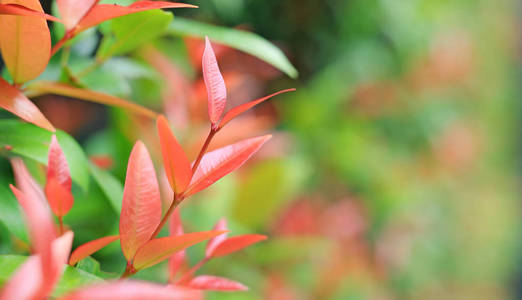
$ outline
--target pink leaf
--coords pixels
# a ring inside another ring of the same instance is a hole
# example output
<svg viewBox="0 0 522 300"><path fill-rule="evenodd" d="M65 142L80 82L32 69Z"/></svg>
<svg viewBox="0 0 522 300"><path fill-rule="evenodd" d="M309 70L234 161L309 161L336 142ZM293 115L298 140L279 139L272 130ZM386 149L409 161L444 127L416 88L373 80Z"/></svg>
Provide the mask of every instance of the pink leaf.
<svg viewBox="0 0 522 300"><path fill-rule="evenodd" d="M118 282L107 283L85 287L75 291L59 299L62 300L116 300L114 299L123 300L194 300L203 299L202 294L198 291L169 286L164 286L147 282L131 281L116 281Z"/></svg>
<svg viewBox="0 0 522 300"><path fill-rule="evenodd" d="M41 257L38 255L32 255L16 271L9 280L3 287L0 293L0 300L11 300L15 299L20 300L28 300L39 299L39 295L41 294L41 290L43 279L42 272L38 271L41 267Z"/></svg>
<svg viewBox="0 0 522 300"><path fill-rule="evenodd" d="M225 291L243 291L248 290L248 287L240 283L226 278L218 277L214 276L202 275L203 276L198 276L190 280L186 286L190 288L202 290Z"/></svg>
<svg viewBox="0 0 522 300"><path fill-rule="evenodd" d="M43 203L45 203L46 199L43 191L39 185L34 179L27 169L22 159L18 157L15 157L10 160L12 166L16 184L17 188L22 191L22 193L29 197L37 199Z"/></svg>
<svg viewBox="0 0 522 300"><path fill-rule="evenodd" d="M219 127L223 127L229 122L236 117L246 111L262 102L280 94L292 91L295 91L295 89L286 89L258 99L237 106L233 108L225 114L219 125Z"/></svg>
<svg viewBox="0 0 522 300"><path fill-rule="evenodd" d="M56 130L36 106L24 95L16 88L12 86L6 81L0 77L0 107L16 115L26 121L53 132Z"/></svg>
<svg viewBox="0 0 522 300"><path fill-rule="evenodd" d="M188 196L196 193L204 189L231 172L235 170L245 163L252 155L260 149L263 144L271 138L271 135L267 135L259 137L252 138L215 150L204 155L197 170L194 173L191 183L187 189L184 196Z"/></svg>
<svg viewBox="0 0 522 300"><path fill-rule="evenodd" d="M212 124L217 124L225 108L227 95L226 94L226 88L224 80L218 66L216 58L208 37L205 37L205 48L202 61L202 70L208 96L208 111L210 120Z"/></svg>
<svg viewBox="0 0 522 300"><path fill-rule="evenodd" d="M190 182L192 175L190 163L182 147L178 142L170 129L168 122L164 116L159 116L157 120L157 126L165 171L170 184L175 193L179 194L184 191Z"/></svg>
<svg viewBox="0 0 522 300"><path fill-rule="evenodd" d="M220 235L213 238L209 240L206 247L205 254L206 257L210 257L215 248L220 244L227 239L227 233L224 233ZM227 226L227 222L225 218L221 218L214 227L213 230L228 230Z"/></svg>
<svg viewBox="0 0 522 300"><path fill-rule="evenodd" d="M111 243L119 239L119 235L112 235L114 236L109 236L90 241L76 248L71 255L69 261L69 265L74 265L81 260L89 256Z"/></svg>
<svg viewBox="0 0 522 300"><path fill-rule="evenodd" d="M242 249L253 244L263 240L267 239L267 237L263 235L255 234L245 234L247 235L242 235L229 238L225 241L218 245L211 254L212 257L217 257L224 256Z"/></svg>
<svg viewBox="0 0 522 300"><path fill-rule="evenodd" d="M197 8L197 6L182 3L178 3L162 1L138 1L126 7L114 4L102 4L94 6L90 11L79 23L75 33L77 33L91 27L108 20L118 17L134 13L152 9L169 8Z"/></svg>
<svg viewBox="0 0 522 300"><path fill-rule="evenodd" d="M56 3L62 19L67 30L74 28L78 23L89 11L89 10L99 2L99 0L80 0L82 1L74 0L57 0Z"/></svg>
<svg viewBox="0 0 522 300"><path fill-rule="evenodd" d="M61 276L65 265L69 256L71 250L73 238L74 235L72 231L68 231L61 236L53 241L52 246L52 264L50 272L44 274L44 278L42 288L42 294L46 296L50 295Z"/></svg>
<svg viewBox="0 0 522 300"><path fill-rule="evenodd" d="M169 276L172 281L177 272L186 267L186 258L185 260L186 252L184 249L173 254L169 260L168 269L169 267ZM184 234L184 232L178 208L176 208L173 213L170 220L169 225L170 236L180 236Z"/></svg>
<svg viewBox="0 0 522 300"><path fill-rule="evenodd" d="M146 268L156 264L169 257L173 254L190 246L223 233L223 231L207 231L203 232L198 232L186 234L178 236L173 236L154 239L149 241L138 250L134 259L134 267L138 270Z"/></svg>
<svg viewBox="0 0 522 300"><path fill-rule="evenodd" d="M66 158L57 140L55 135L53 135L49 149L47 173L46 175L47 179L45 190L48 201L55 215L59 216L63 216L69 211L73 204L74 199L71 193L71 187L72 185L69 168Z"/></svg>
<svg viewBox="0 0 522 300"><path fill-rule="evenodd" d="M161 216L161 203L159 189L155 171L147 149L141 141L137 141L131 153L128 163L119 228L121 241L121 245L124 255L128 261L132 260L137 250L150 239L154 231L160 222Z"/></svg>

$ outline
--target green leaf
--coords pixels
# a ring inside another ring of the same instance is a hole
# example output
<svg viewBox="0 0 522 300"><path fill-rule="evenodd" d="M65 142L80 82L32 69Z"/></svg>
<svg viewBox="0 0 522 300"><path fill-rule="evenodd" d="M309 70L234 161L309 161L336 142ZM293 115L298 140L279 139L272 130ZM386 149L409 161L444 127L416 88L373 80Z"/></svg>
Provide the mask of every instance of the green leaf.
<svg viewBox="0 0 522 300"><path fill-rule="evenodd" d="M123 195L123 186L121 182L115 177L112 174L97 167L91 163L89 166L90 171L94 179L99 186L103 193L108 199L115 212L119 215L121 210Z"/></svg>
<svg viewBox="0 0 522 300"><path fill-rule="evenodd" d="M67 265L59 282L53 292L53 296L56 297L60 296L75 289L79 288L86 285L98 283L104 280L100 278L83 270L72 267Z"/></svg>
<svg viewBox="0 0 522 300"><path fill-rule="evenodd" d="M25 157L33 159L43 164L47 164L48 147L51 139L52 133L46 130L27 123L21 122L17 120L0 120L0 146L4 147L7 146L11 147L11 152ZM89 180L87 160L82 149L73 138L63 131L57 131L56 134L58 141L64 152L69 165L72 179L86 192L88 189Z"/></svg>
<svg viewBox="0 0 522 300"><path fill-rule="evenodd" d="M117 18L112 21L111 28L115 38L105 39L97 55L98 57L103 58L109 57L115 55L127 53L133 50L147 42L156 38L165 32L173 17L171 13L160 10L149 10Z"/></svg>
<svg viewBox="0 0 522 300"><path fill-rule="evenodd" d="M240 50L257 57L262 60L270 64L284 72L292 78L298 77L298 72L289 61L281 50L263 38L253 33L235 29L225 28L177 17L171 23L168 28L169 33L177 35L197 37L202 38L208 36L212 42L223 44Z"/></svg>
<svg viewBox="0 0 522 300"><path fill-rule="evenodd" d="M0 255L0 286L3 286L4 284L11 276L16 270L27 258L27 256L13 255Z"/></svg>

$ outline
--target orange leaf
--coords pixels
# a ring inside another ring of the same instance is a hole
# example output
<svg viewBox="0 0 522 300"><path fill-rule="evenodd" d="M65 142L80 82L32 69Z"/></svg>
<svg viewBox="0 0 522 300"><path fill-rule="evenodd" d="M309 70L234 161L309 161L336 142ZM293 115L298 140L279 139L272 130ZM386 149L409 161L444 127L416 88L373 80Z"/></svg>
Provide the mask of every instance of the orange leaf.
<svg viewBox="0 0 522 300"><path fill-rule="evenodd" d="M252 155L260 149L263 144L271 138L271 135L267 135L259 137L252 138L215 150L204 155L197 170L194 173L191 183L187 189L184 196L188 196L196 193L204 189L231 172L235 170L245 163Z"/></svg>
<svg viewBox="0 0 522 300"><path fill-rule="evenodd" d="M214 250L211 255L213 257L217 257L224 256L242 249L253 244L263 240L267 239L267 237L263 235L255 234L247 234L233 237L228 239L217 246Z"/></svg>
<svg viewBox="0 0 522 300"><path fill-rule="evenodd" d="M24 95L16 88L12 86L6 81L0 77L0 107L16 115L22 119L50 131L55 131L54 127L50 123L36 106Z"/></svg>
<svg viewBox="0 0 522 300"><path fill-rule="evenodd" d="M120 218L119 229L123 254L128 261L132 260L137 250L150 239L154 231L160 222L161 216L161 202L158 184L154 167L147 149L141 141L137 141L130 155L127 170L123 196L122 208Z"/></svg>
<svg viewBox="0 0 522 300"><path fill-rule="evenodd" d="M154 239L149 241L138 250L134 259L134 268L138 270L152 266L166 259L177 252L193 245L223 233L225 231L206 231L204 232L199 232L186 234L178 236L173 236Z"/></svg>
<svg viewBox="0 0 522 300"><path fill-rule="evenodd" d="M74 198L71 192L62 185L54 178L51 178L47 180L45 188L45 193L50 207L53 212L56 216L61 217L67 214L72 207L74 202Z"/></svg>
<svg viewBox="0 0 522 300"><path fill-rule="evenodd" d="M41 17L51 21L61 22L62 21L53 16L43 13L40 11L34 10L21 5L15 4L0 4L0 15L11 15L24 16Z"/></svg>
<svg viewBox="0 0 522 300"><path fill-rule="evenodd" d="M144 115L153 118L155 118L158 114L146 108L127 100L110 95L89 90L77 88L66 84L44 81L38 81L28 86L27 89L38 93L39 94L43 94L50 93L69 97L102 104L124 108L136 113Z"/></svg>
<svg viewBox="0 0 522 300"><path fill-rule="evenodd" d="M208 96L208 111L210 120L212 124L217 124L225 108L227 95L226 87L213 50L208 37L205 37L205 47L202 60L202 70Z"/></svg>
<svg viewBox="0 0 522 300"><path fill-rule="evenodd" d="M67 30L74 28L83 17L88 13L91 8L99 2L99 0L84 0L80 1L76 0L57 0L56 3L62 19Z"/></svg>
<svg viewBox="0 0 522 300"><path fill-rule="evenodd" d="M160 116L157 120L157 127L159 136L165 171L170 184L175 193L180 193L184 191L190 182L192 174L190 163L185 153L170 129L168 122L164 116Z"/></svg>
<svg viewBox="0 0 522 300"><path fill-rule="evenodd" d="M3 59L15 83L20 84L35 78L46 68L50 57L51 43L50 31L44 18L36 18L32 16L20 16L0 15L0 48ZM38 0L3 0L1 4L21 4L30 9L43 13L43 10Z"/></svg>
<svg viewBox="0 0 522 300"><path fill-rule="evenodd" d="M112 300L116 299L121 300L153 300L196 300L203 299L201 292L193 290L169 286L164 286L147 282L131 281L118 281L114 282L87 286L74 291L63 297L59 300L90 300L94 299L99 300Z"/></svg>
<svg viewBox="0 0 522 300"><path fill-rule="evenodd" d="M78 26L75 32L77 33L91 27L98 25L98 24L111 19L130 14L153 9L168 8L197 8L197 6L182 3L178 3L162 1L138 1L128 6L122 6L114 4L102 4L94 6L90 11L78 24Z"/></svg>
<svg viewBox="0 0 522 300"><path fill-rule="evenodd" d="M206 247L205 254L206 257L210 257L215 248L220 244L227 239L227 233L224 233L220 235L213 238L209 240ZM214 230L227 230L227 222L225 218L221 218L216 224L213 229Z"/></svg>
<svg viewBox="0 0 522 300"><path fill-rule="evenodd" d="M241 105L239 105L233 108L225 114L219 125L220 128L224 127L226 124L239 115L248 110L256 105L277 95L295 90L293 87L292 89L288 89L277 92L259 99L248 102Z"/></svg>
<svg viewBox="0 0 522 300"><path fill-rule="evenodd" d="M243 291L248 290L248 287L240 283L226 278L218 277L214 276L202 275L203 276L198 276L189 281L185 286L190 288L202 290L225 291Z"/></svg>
<svg viewBox="0 0 522 300"><path fill-rule="evenodd" d="M69 265L74 265L81 260L89 256L98 251L109 244L119 239L119 235L112 235L114 236L109 236L90 241L76 248L71 255L69 261Z"/></svg>

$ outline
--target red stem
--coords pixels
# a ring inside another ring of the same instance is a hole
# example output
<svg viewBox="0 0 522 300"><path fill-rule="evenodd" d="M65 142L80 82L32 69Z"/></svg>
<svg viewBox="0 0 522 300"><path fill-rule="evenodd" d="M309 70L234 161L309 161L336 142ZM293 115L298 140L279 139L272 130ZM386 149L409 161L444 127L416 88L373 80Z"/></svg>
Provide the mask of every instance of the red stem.
<svg viewBox="0 0 522 300"><path fill-rule="evenodd" d="M196 160L195 161L193 166L192 167L192 174L194 174L198 167L200 163L202 158L206 152L209 146L211 141L214 136L219 130L220 129L217 129L212 126L208 135L203 146L200 151Z"/></svg>
<svg viewBox="0 0 522 300"><path fill-rule="evenodd" d="M176 282L176 284L183 284L187 282L199 268L211 258L207 257L204 257L200 262L195 265L189 270L179 279Z"/></svg>

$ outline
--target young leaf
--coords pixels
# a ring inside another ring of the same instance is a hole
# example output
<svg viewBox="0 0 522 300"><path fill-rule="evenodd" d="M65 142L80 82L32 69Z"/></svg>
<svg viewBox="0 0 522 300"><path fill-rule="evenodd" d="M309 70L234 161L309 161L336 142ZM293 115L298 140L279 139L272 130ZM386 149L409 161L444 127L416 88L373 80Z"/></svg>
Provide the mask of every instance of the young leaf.
<svg viewBox="0 0 522 300"><path fill-rule="evenodd" d="M267 237L263 235L255 234L247 234L233 237L228 239L217 246L211 254L211 257L217 257L224 256L242 249L253 244L263 240L267 239Z"/></svg>
<svg viewBox="0 0 522 300"><path fill-rule="evenodd" d="M198 291L167 286L160 285L146 282L132 281L118 281L116 282L106 283L84 287L69 294L59 299L62 300L90 300L94 299L99 300L112 300L116 299L121 300L136 300L140 299L169 300L195 300L202 299L202 294Z"/></svg>
<svg viewBox="0 0 522 300"><path fill-rule="evenodd" d="M71 180L69 168L66 158L55 136L53 134L49 148L47 173L46 176L47 179L45 189L46 196L51 208L56 216L63 216L69 211L73 204L74 199L71 193L72 182Z"/></svg>
<svg viewBox="0 0 522 300"><path fill-rule="evenodd" d="M22 119L50 131L56 131L52 125L35 105L16 88L12 86L6 81L0 77L0 107L16 115ZM2 17L0 15L0 23ZM0 37L1 39L1 32Z"/></svg>
<svg viewBox="0 0 522 300"><path fill-rule="evenodd" d="M42 295L47 296L52 292L55 286L58 282L62 274L64 268L64 264L66 263L70 253L72 245L73 237L74 235L72 231L68 231L61 236L53 241L52 246L52 264L51 269L49 273L44 273L44 277L42 287Z"/></svg>
<svg viewBox="0 0 522 300"><path fill-rule="evenodd" d="M157 119L157 125L164 165L166 175L171 186L175 193L180 193L184 191L190 182L192 174L190 163L184 151L178 142L170 129L168 122L165 117L161 116Z"/></svg>
<svg viewBox="0 0 522 300"><path fill-rule="evenodd" d="M185 286L190 288L202 290L225 291L243 291L248 290L248 287L240 283L226 278L218 277L214 276L202 275L203 276L198 276L189 281Z"/></svg>
<svg viewBox="0 0 522 300"><path fill-rule="evenodd" d="M208 37L205 37L205 47L202 62L202 70L208 97L208 111L210 120L213 125L218 123L226 104L226 88L224 80L218 66L216 58Z"/></svg>
<svg viewBox="0 0 522 300"><path fill-rule="evenodd" d="M109 244L119 239L119 235L109 236L100 238L86 243L76 248L71 255L69 261L69 265L74 265L81 260L89 256L98 251Z"/></svg>
<svg viewBox="0 0 522 300"><path fill-rule="evenodd" d="M0 4L0 15L4 15L25 16L40 17L52 21L60 22L62 21L53 16L44 13L40 11L34 10L21 5L15 4Z"/></svg>
<svg viewBox="0 0 522 300"><path fill-rule="evenodd" d="M38 299L41 289L43 280L43 276L42 272L38 271L41 265L41 257L38 255L33 255L27 259L2 288L0 295L0 300L9 300L16 299L25 300Z"/></svg>
<svg viewBox="0 0 522 300"><path fill-rule="evenodd" d="M186 266L186 259L185 261L186 252L184 249L173 254L169 260L168 268L169 270L169 276L171 281L173 280L177 272ZM178 208L176 208L173 213L170 220L169 224L169 228L170 236L180 236L184 234L184 232Z"/></svg>
<svg viewBox="0 0 522 300"><path fill-rule="evenodd" d="M44 193L41 188L29 172L26 167L22 159L18 157L15 157L10 160L14 175L16 185L21 192L28 197L34 198L44 203L46 202L46 199Z"/></svg>
<svg viewBox="0 0 522 300"><path fill-rule="evenodd" d="M245 163L252 155L260 149L263 144L271 138L271 135L266 135L260 137L252 138L212 151L204 155L197 170L195 172L190 184L185 194L187 196L194 194L204 189L231 172L235 170Z"/></svg>
<svg viewBox="0 0 522 300"><path fill-rule="evenodd" d="M91 11L79 22L75 32L77 33L91 27L108 20L133 13L154 9L167 8L197 8L197 6L182 3L178 3L162 1L138 1L128 6L123 6L112 4L103 4L97 5L91 9Z"/></svg>
<svg viewBox="0 0 522 300"><path fill-rule="evenodd" d="M213 238L208 241L205 251L205 255L206 257L210 257L215 248L220 244L227 239L227 233L224 233L220 235ZM227 222L225 218L221 218L216 224L213 229L214 230L227 230Z"/></svg>
<svg viewBox="0 0 522 300"><path fill-rule="evenodd" d="M57 0L56 3L60 12L60 16L63 20L66 30L69 30L75 27L78 23L89 11L100 0L84 0L80 1L76 0Z"/></svg>
<svg viewBox="0 0 522 300"><path fill-rule="evenodd" d="M176 252L223 233L223 231L207 231L203 232L199 232L186 234L178 236L173 236L154 239L149 241L138 250L134 259L134 268L138 270L152 266L166 259Z"/></svg>
<svg viewBox="0 0 522 300"><path fill-rule="evenodd" d="M247 31L230 28L217 26L179 17L176 17L171 23L168 29L169 33L177 35L204 38L207 36L215 42L243 51L264 61L283 71L292 78L296 78L298 73L294 66L289 61L283 52L270 42L258 35Z"/></svg>
<svg viewBox="0 0 522 300"><path fill-rule="evenodd" d="M224 127L226 124L239 115L260 103L273 97L280 94L292 91L296 91L293 87L292 89L288 89L277 92L259 99L248 102L241 105L239 105L233 108L225 114L219 125L220 128Z"/></svg>
<svg viewBox="0 0 522 300"><path fill-rule="evenodd" d="M122 250L125 257L128 261L132 260L138 249L149 240L152 234L160 222L161 216L161 202L158 184L154 167L144 143L137 141L131 153L128 164L124 189L122 207L119 226Z"/></svg>
<svg viewBox="0 0 522 300"><path fill-rule="evenodd" d="M50 93L69 97L102 104L124 108L136 113L144 115L153 118L155 118L158 114L146 108L127 100L110 95L94 91L74 87L66 84L46 81L39 81L32 84L28 85L27 90L28 90L42 94Z"/></svg>
<svg viewBox="0 0 522 300"><path fill-rule="evenodd" d="M50 57L51 43L50 33L45 18L39 18L31 16L20 16L0 15L0 48L4 62L15 83L20 84L35 78L44 70L48 63ZM44 13L39 0L3 0L1 4L22 4L30 9Z"/></svg>

